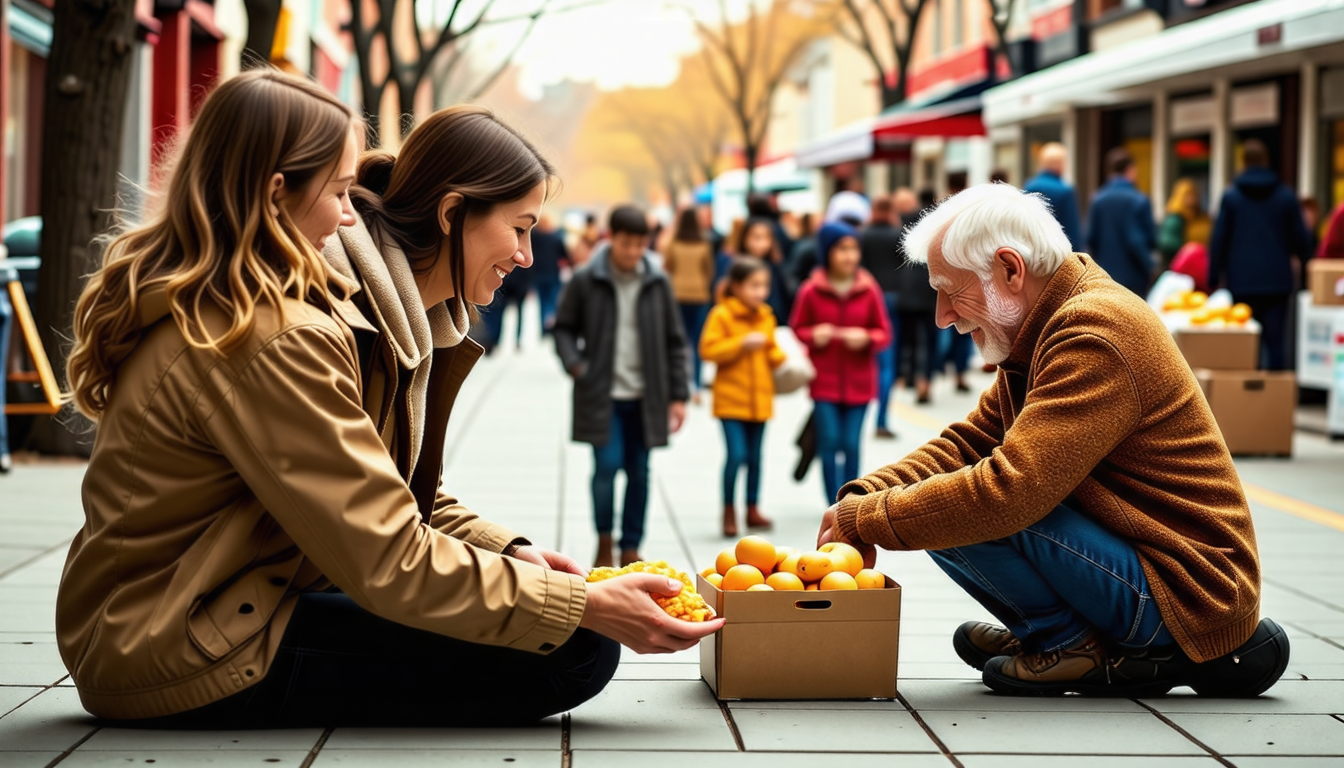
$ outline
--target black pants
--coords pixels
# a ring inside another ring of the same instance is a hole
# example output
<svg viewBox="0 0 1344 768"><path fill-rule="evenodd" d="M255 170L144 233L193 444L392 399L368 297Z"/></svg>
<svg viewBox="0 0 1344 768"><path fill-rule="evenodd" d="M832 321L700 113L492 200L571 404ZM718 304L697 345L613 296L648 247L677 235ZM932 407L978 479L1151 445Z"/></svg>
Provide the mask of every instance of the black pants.
<svg viewBox="0 0 1344 768"><path fill-rule="evenodd" d="M1240 295L1233 297L1237 301L1245 303L1252 308L1252 315L1261 325L1260 350L1260 366L1268 370L1289 370L1293 368L1288 356L1289 314L1290 305L1293 298L1291 294L1276 294L1248 296Z"/></svg>
<svg viewBox="0 0 1344 768"><path fill-rule="evenodd" d="M342 593L319 593L302 595L266 678L247 690L195 710L159 718L106 722L110 726L164 729L235 729L358 726L445 727L524 725L573 708L599 693L613 677L621 655L618 643L582 628L549 655L470 643L397 624L367 612Z"/></svg>

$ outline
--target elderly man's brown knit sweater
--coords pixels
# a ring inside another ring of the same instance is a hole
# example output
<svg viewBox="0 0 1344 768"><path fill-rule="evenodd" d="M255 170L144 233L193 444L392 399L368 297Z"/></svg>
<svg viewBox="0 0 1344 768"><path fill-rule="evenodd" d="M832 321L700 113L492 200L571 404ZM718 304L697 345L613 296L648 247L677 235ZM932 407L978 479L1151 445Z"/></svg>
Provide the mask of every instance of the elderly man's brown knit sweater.
<svg viewBox="0 0 1344 768"><path fill-rule="evenodd" d="M842 487L836 525L843 537L899 550L939 550L1004 538L1036 523L1062 503L1085 513L1135 546L1168 630L1191 658L1200 662L1228 654L1252 635L1258 622L1260 579L1258 555L1251 517L1230 455L1195 378L1159 319L1139 298L1112 280L1089 257L1075 253L1059 268L1030 312L996 381L967 418L897 463Z"/></svg>

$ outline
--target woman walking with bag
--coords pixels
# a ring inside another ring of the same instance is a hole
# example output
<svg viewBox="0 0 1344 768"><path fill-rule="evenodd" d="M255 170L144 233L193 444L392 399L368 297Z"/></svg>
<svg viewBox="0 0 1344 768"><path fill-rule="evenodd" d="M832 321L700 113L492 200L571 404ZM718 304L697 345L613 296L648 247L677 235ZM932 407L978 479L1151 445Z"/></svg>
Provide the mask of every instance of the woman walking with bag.
<svg viewBox="0 0 1344 768"><path fill-rule="evenodd" d="M747 527L769 529L773 524L759 509L761 454L765 424L772 416L775 391L773 371L785 362L785 354L775 343L776 320L767 300L771 290L770 268L764 261L750 257L739 257L733 263L726 278L723 298L711 312L700 340L700 352L704 359L718 365L712 387L714 415L721 421L727 454L723 474L723 536L736 536L738 531L735 501L737 478L742 468L746 468Z"/></svg>

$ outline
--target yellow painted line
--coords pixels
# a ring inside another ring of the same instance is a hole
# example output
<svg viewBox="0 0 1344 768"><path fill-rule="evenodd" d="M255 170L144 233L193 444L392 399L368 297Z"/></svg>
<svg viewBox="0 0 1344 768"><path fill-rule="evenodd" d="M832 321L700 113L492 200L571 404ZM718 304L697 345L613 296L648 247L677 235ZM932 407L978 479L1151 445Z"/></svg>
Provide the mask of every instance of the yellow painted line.
<svg viewBox="0 0 1344 768"><path fill-rule="evenodd" d="M934 417L922 411L900 403L892 402L889 407L892 414L902 420L915 426L941 432L949 423Z"/></svg>
<svg viewBox="0 0 1344 768"><path fill-rule="evenodd" d="M1248 499L1277 510L1339 531L1344 532L1344 514L1286 496L1255 485L1243 482L1243 489Z"/></svg>
<svg viewBox="0 0 1344 768"><path fill-rule="evenodd" d="M1252 484L1243 482L1244 493L1248 499L1281 512L1340 531L1344 533L1344 514L1281 494ZM899 403L892 402L890 406L893 415L902 420L915 426L940 432L946 427L947 423L915 408Z"/></svg>

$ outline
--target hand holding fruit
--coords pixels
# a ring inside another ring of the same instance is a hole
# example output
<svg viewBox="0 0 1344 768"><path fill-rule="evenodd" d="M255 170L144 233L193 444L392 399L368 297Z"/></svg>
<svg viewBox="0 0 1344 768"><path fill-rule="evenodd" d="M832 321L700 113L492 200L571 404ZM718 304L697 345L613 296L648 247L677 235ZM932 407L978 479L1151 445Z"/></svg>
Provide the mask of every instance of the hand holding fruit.
<svg viewBox="0 0 1344 768"><path fill-rule="evenodd" d="M742 340L742 349L749 351L759 350L764 347L767 341L765 334L760 332L753 332L745 335Z"/></svg>
<svg viewBox="0 0 1344 768"><path fill-rule="evenodd" d="M614 575L615 569L595 569L589 577L586 606L579 625L619 642L640 654L669 653L694 647L702 637L710 635L722 628L724 620L704 617L699 621L688 621L673 617L670 613L686 614L685 590L689 589L687 583L662 573L630 572ZM689 594L699 597L691 588ZM669 606L660 605L659 598Z"/></svg>
<svg viewBox="0 0 1344 768"><path fill-rule="evenodd" d="M828 544L838 542L849 544L860 552L865 568L874 568L876 555L876 546L862 542L846 541L839 531L835 526L835 520L838 513L838 503L828 508L823 514L817 541L817 546L819 551Z"/></svg>

